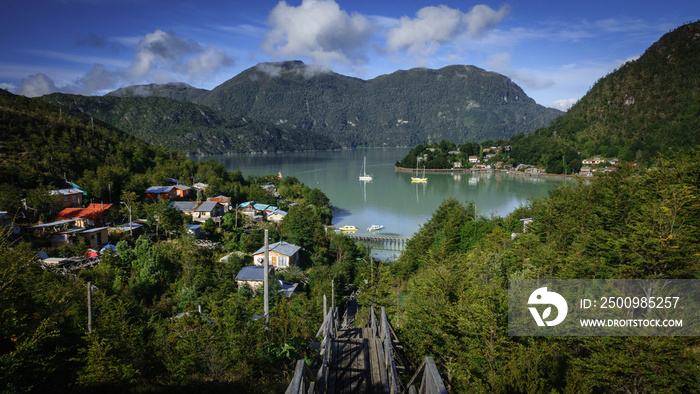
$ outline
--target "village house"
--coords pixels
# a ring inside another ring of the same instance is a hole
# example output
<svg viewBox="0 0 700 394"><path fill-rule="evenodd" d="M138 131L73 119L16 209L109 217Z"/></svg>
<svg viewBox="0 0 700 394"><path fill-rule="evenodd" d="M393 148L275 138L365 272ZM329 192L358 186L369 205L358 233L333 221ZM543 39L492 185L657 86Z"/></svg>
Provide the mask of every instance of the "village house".
<svg viewBox="0 0 700 394"><path fill-rule="evenodd" d="M580 172L579 174L582 176L589 176L587 177L593 176L593 172L591 167L587 167L587 166L585 167L581 167Z"/></svg>
<svg viewBox="0 0 700 394"><path fill-rule="evenodd" d="M161 199L167 199L172 200L176 198L185 198L189 196L191 188L185 185L178 184L173 186L152 186L145 190L148 199L158 200Z"/></svg>
<svg viewBox="0 0 700 394"><path fill-rule="evenodd" d="M266 204L255 203L251 201L252 202L246 202L239 205L239 210L240 208L242 214L246 216L251 220L256 222L260 222L264 221L265 217L265 211L268 210L273 211L278 209Z"/></svg>
<svg viewBox="0 0 700 394"><path fill-rule="evenodd" d="M237 283L239 291L244 285L248 285L254 293L258 291L256 290L264 285L264 267L260 266L246 266L241 269L237 275L235 279ZM273 274L274 272L274 267L270 265L268 275L270 280L274 280Z"/></svg>
<svg viewBox="0 0 700 394"><path fill-rule="evenodd" d="M582 164L587 165L597 165L608 162L607 161L607 160L597 157L592 158L584 159L582 162Z"/></svg>
<svg viewBox="0 0 700 394"><path fill-rule="evenodd" d="M152 186L147 188L145 192L148 199L157 200L164 199L173 200L175 197L174 187L170 186Z"/></svg>
<svg viewBox="0 0 700 394"><path fill-rule="evenodd" d="M531 174L536 175L545 173L545 170L540 168L532 167L530 167L525 169L525 172Z"/></svg>
<svg viewBox="0 0 700 394"><path fill-rule="evenodd" d="M90 248L94 248L100 245L104 245L109 243L108 233L109 227L99 227L97 228L93 228L82 231L80 234Z"/></svg>
<svg viewBox="0 0 700 394"><path fill-rule="evenodd" d="M458 162L453 163L453 168L462 168L463 166L462 162L460 161L456 161Z"/></svg>
<svg viewBox="0 0 700 394"><path fill-rule="evenodd" d="M200 224L188 224L190 225L186 225L187 232L192 235L196 238L202 238L206 236L206 232L202 227Z"/></svg>
<svg viewBox="0 0 700 394"><path fill-rule="evenodd" d="M225 212L231 211L232 207L232 201L231 197L228 197L221 195L217 196L208 198L206 201L211 201L219 203L223 208Z"/></svg>
<svg viewBox="0 0 700 394"><path fill-rule="evenodd" d="M299 265L300 253L301 248L299 246L282 241L269 245L269 265L280 268L286 268L292 265ZM253 254L253 260L256 265L264 265L264 255L265 249L263 246Z"/></svg>
<svg viewBox="0 0 700 394"><path fill-rule="evenodd" d="M280 209L275 209L277 210L271 211L266 210L266 220L272 222L277 223L277 224L281 223L286 216L287 214L286 212Z"/></svg>
<svg viewBox="0 0 700 394"><path fill-rule="evenodd" d="M198 182L193 184L193 188L196 190L204 192L205 191L209 190L209 185L207 184Z"/></svg>
<svg viewBox="0 0 700 394"><path fill-rule="evenodd" d="M468 159L470 163L474 164L479 162L479 160L478 156L474 155L470 155Z"/></svg>
<svg viewBox="0 0 700 394"><path fill-rule="evenodd" d="M181 211L185 214L192 217L192 221L204 222L210 218L218 217L223 215L223 208L219 203L212 201L202 202L202 203L195 201L174 201L168 205Z"/></svg>
<svg viewBox="0 0 700 394"><path fill-rule="evenodd" d="M85 208L66 208L59 212L55 217L55 221L74 220L76 225L83 228L88 228L96 226L103 226L107 224L108 212L114 206L111 204L102 204L94 203Z"/></svg>
<svg viewBox="0 0 700 394"><path fill-rule="evenodd" d="M170 207L175 208L179 210L185 214L189 216L194 216L195 211L200 202L194 201L174 201L169 204Z"/></svg>
<svg viewBox="0 0 700 394"><path fill-rule="evenodd" d="M58 195L62 197L60 201L60 205L62 208L73 207L81 207L82 203L83 191L79 189L75 188L71 188L67 189L62 189L49 191L51 196Z"/></svg>
<svg viewBox="0 0 700 394"><path fill-rule="evenodd" d="M120 233L129 233L136 237L140 236L140 235L144 234L145 230L145 226L143 224L134 222L128 222L121 225L115 226L110 227L109 231L112 231Z"/></svg>
<svg viewBox="0 0 700 394"><path fill-rule="evenodd" d="M504 162L503 161L499 161L495 163L494 167L497 169L499 169L503 167L504 166Z"/></svg>
<svg viewBox="0 0 700 394"><path fill-rule="evenodd" d="M204 222L209 219L219 217L223 215L223 207L219 203L212 201L208 201L200 204L197 207L194 212L193 219L195 221Z"/></svg>

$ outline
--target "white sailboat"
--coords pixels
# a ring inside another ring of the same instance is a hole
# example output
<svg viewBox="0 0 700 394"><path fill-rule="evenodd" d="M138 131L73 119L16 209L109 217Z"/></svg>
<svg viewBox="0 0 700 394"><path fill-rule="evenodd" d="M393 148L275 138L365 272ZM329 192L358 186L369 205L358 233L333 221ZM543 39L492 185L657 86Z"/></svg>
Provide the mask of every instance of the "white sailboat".
<svg viewBox="0 0 700 394"><path fill-rule="evenodd" d="M411 177L411 182L414 183L425 183L427 182L427 178L425 175L425 165L423 168L423 172L422 177L419 176L419 172L418 164L420 160L418 157L417 162L416 169L416 173L414 177Z"/></svg>
<svg viewBox="0 0 700 394"><path fill-rule="evenodd" d="M370 175L366 174L366 157L364 157L363 162L363 164L359 178L360 181L370 181L374 178Z"/></svg>

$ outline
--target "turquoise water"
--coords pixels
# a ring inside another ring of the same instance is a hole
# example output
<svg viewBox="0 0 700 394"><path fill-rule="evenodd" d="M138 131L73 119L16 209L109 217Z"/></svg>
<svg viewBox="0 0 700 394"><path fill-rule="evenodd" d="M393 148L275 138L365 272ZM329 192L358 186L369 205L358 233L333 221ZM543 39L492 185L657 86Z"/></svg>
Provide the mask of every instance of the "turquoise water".
<svg viewBox="0 0 700 394"><path fill-rule="evenodd" d="M366 233L369 226L374 224L386 226L384 232L409 237L418 230L420 225L426 222L445 199L452 197L461 202L471 201L476 204L477 212L482 215L505 216L530 199L546 196L550 190L566 180L554 177L535 177L502 173L427 173L428 182L424 184L411 183L411 173L395 171L394 164L409 152L410 148L372 148L351 150L279 153L251 155L220 155L210 156L220 161L230 170L241 170L244 176L275 174L281 172L283 176L294 176L307 185L322 190L329 198L334 207L333 224L337 226L352 225L360 229L359 233ZM367 161L367 173L373 175L373 180L368 182L358 181L364 157Z"/></svg>

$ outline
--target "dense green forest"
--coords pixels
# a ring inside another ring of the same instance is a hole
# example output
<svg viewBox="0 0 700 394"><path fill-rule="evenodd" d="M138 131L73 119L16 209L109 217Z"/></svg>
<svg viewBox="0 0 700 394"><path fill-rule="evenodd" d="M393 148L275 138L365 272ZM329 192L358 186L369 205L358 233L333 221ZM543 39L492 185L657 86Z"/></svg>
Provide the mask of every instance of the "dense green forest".
<svg viewBox="0 0 700 394"><path fill-rule="evenodd" d="M693 152L658 160L652 170L622 171L603 178L566 185L553 191L549 197L524 206L504 218L488 218L474 215L474 206L447 199L412 238L398 261L382 270L384 297L379 303L388 306L390 315L396 316L396 298L400 293L400 334L413 361L429 355L434 357L451 392L639 392L697 392L700 388L700 338L694 337L508 337L508 279L567 278L585 279L700 278L700 148ZM533 222L526 234L519 219L531 217Z"/></svg>
<svg viewBox="0 0 700 394"><path fill-rule="evenodd" d="M316 150L337 149L341 146L325 136L310 131L283 127L233 115L227 115L204 106L162 97L118 97L114 96L92 97L56 93L43 97L43 99L68 111L82 112L151 144L190 154L249 153L306 150Z"/></svg>

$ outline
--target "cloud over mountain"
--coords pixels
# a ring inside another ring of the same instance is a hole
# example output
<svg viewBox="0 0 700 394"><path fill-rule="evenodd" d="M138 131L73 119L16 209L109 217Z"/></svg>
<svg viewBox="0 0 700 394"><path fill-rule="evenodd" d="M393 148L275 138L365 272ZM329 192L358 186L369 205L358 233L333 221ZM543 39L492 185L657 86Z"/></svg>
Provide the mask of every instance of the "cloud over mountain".
<svg viewBox="0 0 700 394"><path fill-rule="evenodd" d="M262 47L265 51L274 56L284 58L306 56L325 66L335 62L344 63L361 64L367 61L365 50L370 39L376 28L367 18L359 14L349 14L345 11L333 0L303 0L302 4L297 7L291 6L282 0L268 15L268 23L270 30L265 37Z"/></svg>

